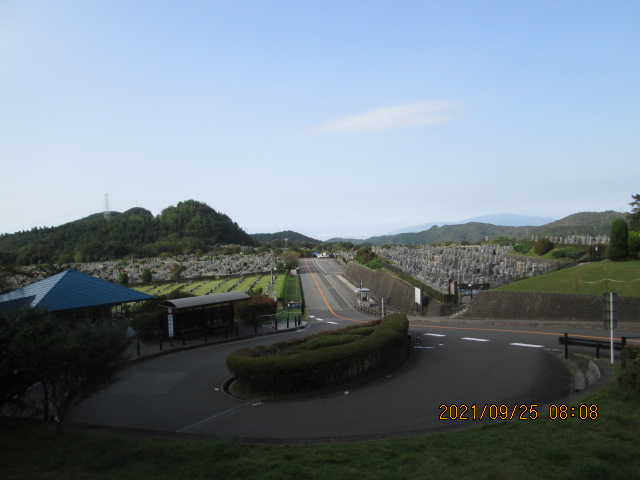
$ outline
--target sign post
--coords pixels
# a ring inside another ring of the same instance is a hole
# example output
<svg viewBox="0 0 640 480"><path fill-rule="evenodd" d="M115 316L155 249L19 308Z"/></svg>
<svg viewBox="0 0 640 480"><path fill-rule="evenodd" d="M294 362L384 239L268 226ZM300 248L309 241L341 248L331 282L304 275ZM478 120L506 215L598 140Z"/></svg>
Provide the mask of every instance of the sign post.
<svg viewBox="0 0 640 480"><path fill-rule="evenodd" d="M174 336L174 320L171 307L168 310L168 335L171 340Z"/></svg>
<svg viewBox="0 0 640 480"><path fill-rule="evenodd" d="M610 360L611 364L614 364L614 330L616 326L617 318L616 306L616 302L617 293L613 292L604 293L606 318L605 322L608 322L609 326L610 334Z"/></svg>
<svg viewBox="0 0 640 480"><path fill-rule="evenodd" d="M614 364L614 338L615 316L615 303L616 293L611 292L609 293L610 313L610 345L611 355L610 359L612 364Z"/></svg>

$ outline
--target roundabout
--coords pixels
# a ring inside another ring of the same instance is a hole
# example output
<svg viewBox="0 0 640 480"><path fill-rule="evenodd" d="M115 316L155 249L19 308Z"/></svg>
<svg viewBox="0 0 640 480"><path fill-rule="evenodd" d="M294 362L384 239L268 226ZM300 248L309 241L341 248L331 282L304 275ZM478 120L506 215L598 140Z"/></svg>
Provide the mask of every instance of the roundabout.
<svg viewBox="0 0 640 480"><path fill-rule="evenodd" d="M357 316L346 301L348 289L333 276L308 275L301 278L310 315L304 329L293 329L274 336L240 339L233 342L179 352L132 364L122 372L119 381L73 409L68 420L73 423L210 437L230 438L237 442L302 443L345 441L441 432L502 420L486 417L461 419L441 414L452 406L480 410L486 406L488 412L503 408L532 410L552 402L558 402L574 393L572 372L554 352L557 339L555 332L545 335L527 330L489 328L485 326L453 325L449 319L410 319L411 355L406 364L382 378L333 393L287 400L266 398L261 396L239 399L225 392L232 376L225 363L227 356L240 348L267 345L289 338L295 338L370 320L364 316ZM316 283L327 304L320 303L310 292ZM521 421L520 415L514 415L510 421Z"/></svg>

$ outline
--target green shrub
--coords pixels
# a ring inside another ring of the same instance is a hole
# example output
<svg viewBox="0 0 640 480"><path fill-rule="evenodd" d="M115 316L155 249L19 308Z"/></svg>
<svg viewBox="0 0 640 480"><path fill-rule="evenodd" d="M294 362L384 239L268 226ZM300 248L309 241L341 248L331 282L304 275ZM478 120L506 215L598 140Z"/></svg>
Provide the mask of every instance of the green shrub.
<svg viewBox="0 0 640 480"><path fill-rule="evenodd" d="M569 246L564 248L556 250L551 254L555 258L568 258L576 260L580 258L585 255L585 251L575 246Z"/></svg>
<svg viewBox="0 0 640 480"><path fill-rule="evenodd" d="M514 250L517 252L524 254L528 253L531 249L531 245L524 243L518 243L514 246Z"/></svg>
<svg viewBox="0 0 640 480"><path fill-rule="evenodd" d="M624 219L620 218L615 220L612 224L609 243L605 251L605 257L612 261L618 261L627 259L629 256L629 236L627 223Z"/></svg>
<svg viewBox="0 0 640 480"><path fill-rule="evenodd" d="M361 327L355 328L349 331L348 334L351 335L359 335L366 336L372 333L376 328L375 326L371 326L369 327Z"/></svg>
<svg viewBox="0 0 640 480"><path fill-rule="evenodd" d="M380 321L370 322L368 326L378 325L368 336L360 337L347 333L361 326L353 326L331 332L325 332L311 338L320 338L331 335L350 336L354 339L348 343L327 346L310 350L300 350L298 346L313 339L308 338L292 339L265 347L248 348L237 350L227 357L227 366L234 375L237 385L243 390L253 394L284 395L335 389L353 382L381 376L395 369L406 359L408 336L408 321L405 315L393 314ZM316 340L320 343L331 340Z"/></svg>
<svg viewBox="0 0 640 480"><path fill-rule="evenodd" d="M327 335L315 337L298 345L296 350L312 350L350 343L359 339L359 337L355 335L339 335Z"/></svg>
<svg viewBox="0 0 640 480"><path fill-rule="evenodd" d="M157 312L151 312L147 311L138 313L132 316L131 327L135 330L138 340L145 341L153 339L157 339L163 330L163 322L166 318L166 311L162 311L159 307Z"/></svg>
<svg viewBox="0 0 640 480"><path fill-rule="evenodd" d="M635 231L630 231L629 233L628 242L629 248L629 252L632 253L640 252L640 233Z"/></svg>
<svg viewBox="0 0 640 480"><path fill-rule="evenodd" d="M369 268L374 270L381 269L382 267L382 262L379 258L375 258L365 263L365 266Z"/></svg>
<svg viewBox="0 0 640 480"><path fill-rule="evenodd" d="M136 331L137 339L142 341L156 339L164 332L167 320L167 309L158 307L161 302L174 299L192 297L193 295L177 289L166 295L159 296L154 299L146 301L140 305L132 312L131 319L131 326Z"/></svg>
<svg viewBox="0 0 640 480"><path fill-rule="evenodd" d="M621 353L621 357L624 367L622 370L618 379L626 394L632 396L640 395L640 347L634 346L626 345Z"/></svg>
<svg viewBox="0 0 640 480"><path fill-rule="evenodd" d="M257 324L261 321L262 315L266 315L275 314L277 310L277 303L271 298L263 295L259 295L237 303L234 308L234 314L239 324L243 325L252 326Z"/></svg>
<svg viewBox="0 0 640 480"><path fill-rule="evenodd" d="M354 257L357 263L358 263L374 270L382 268L382 260L378 257L376 253L372 251L369 247L363 247L358 249Z"/></svg>
<svg viewBox="0 0 640 480"><path fill-rule="evenodd" d="M544 255L550 251L554 248L554 245L548 238L544 237L539 239L535 242L534 249L535 253L540 256Z"/></svg>

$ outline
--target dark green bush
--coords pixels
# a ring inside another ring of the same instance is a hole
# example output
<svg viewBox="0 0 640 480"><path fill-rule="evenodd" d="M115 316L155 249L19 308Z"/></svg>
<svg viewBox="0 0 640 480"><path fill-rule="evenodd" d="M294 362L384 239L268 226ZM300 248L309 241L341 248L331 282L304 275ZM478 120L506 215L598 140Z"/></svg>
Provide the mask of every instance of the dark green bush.
<svg viewBox="0 0 640 480"><path fill-rule="evenodd" d="M535 253L540 256L544 255L550 251L554 248L554 245L548 238L544 237L539 239L535 242L534 249Z"/></svg>
<svg viewBox="0 0 640 480"><path fill-rule="evenodd" d="M531 249L531 245L524 243L518 243L514 246L514 250L517 252L524 254L528 253Z"/></svg>
<svg viewBox="0 0 640 480"><path fill-rule="evenodd" d="M621 353L621 357L624 367L621 372L618 380L624 389L627 395L634 396L640 395L640 347L634 346L626 345Z"/></svg>
<svg viewBox="0 0 640 480"><path fill-rule="evenodd" d="M629 250L630 253L635 253L640 252L640 233L635 231L630 231L628 240Z"/></svg>
<svg viewBox="0 0 640 480"><path fill-rule="evenodd" d="M248 348L237 350L227 357L227 366L234 375L237 385L244 391L255 394L280 395L294 394L332 389L357 381L378 377L387 373L398 367L406 359L408 336L408 321L406 315L396 314L387 317L381 321L367 323L371 327L378 325L369 335L361 338L355 335L351 335L355 339L349 343L310 350L299 350L297 346L312 340L308 338L294 339L260 348ZM361 327L356 325L331 332L325 332L313 338L319 338L332 335L348 336L350 331Z"/></svg>
<svg viewBox="0 0 640 480"><path fill-rule="evenodd" d="M372 327L361 327L355 328L349 331L348 334L351 335L359 335L366 336L370 334L374 331L376 327L374 326L370 326Z"/></svg>
<svg viewBox="0 0 640 480"><path fill-rule="evenodd" d="M269 297L262 295L258 295L237 303L234 308L235 317L241 325L252 326L260 322L263 315L275 314L277 310L277 303Z"/></svg>
<svg viewBox="0 0 640 480"><path fill-rule="evenodd" d="M585 255L585 251L575 246L570 246L557 250L552 253L553 258L568 258L576 260L580 258Z"/></svg>
<svg viewBox="0 0 640 480"><path fill-rule="evenodd" d="M626 221L621 218L615 220L612 224L609 243L605 251L605 257L610 260L615 261L625 260L625 259L629 258L628 227Z"/></svg>
<svg viewBox="0 0 640 480"><path fill-rule="evenodd" d="M359 339L359 337L355 335L326 335L312 338L309 340L298 345L296 350L312 350L350 343Z"/></svg>
<svg viewBox="0 0 640 480"><path fill-rule="evenodd" d="M179 290L175 290L166 295L163 295L147 301L140 305L132 312L131 319L131 325L137 335L138 340L144 341L146 340L157 339L159 335L163 332L167 321L167 309L158 307L162 301L190 297L194 295Z"/></svg>

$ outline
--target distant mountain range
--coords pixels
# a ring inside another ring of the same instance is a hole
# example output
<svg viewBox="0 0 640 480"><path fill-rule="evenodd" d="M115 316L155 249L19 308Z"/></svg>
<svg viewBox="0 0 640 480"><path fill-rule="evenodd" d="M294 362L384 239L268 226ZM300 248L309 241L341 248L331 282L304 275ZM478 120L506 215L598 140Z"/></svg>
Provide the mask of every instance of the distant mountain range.
<svg viewBox="0 0 640 480"><path fill-rule="evenodd" d="M508 213L501 213L471 218L466 220L453 222L449 221L435 222L414 226L406 227L389 232L389 235L414 232L419 232L427 230L434 226L455 225L471 223L484 223L501 226L541 226L552 222L556 219L550 217L530 216Z"/></svg>
<svg viewBox="0 0 640 480"><path fill-rule="evenodd" d="M471 243L499 237L506 237L518 240L526 240L536 236L541 236L596 235L609 235L613 220L626 217L624 213L612 211L603 212L580 212L543 225L509 226L478 222L472 222L461 224L453 224L440 226L432 224L428 229L417 232L409 232L372 237L365 240L355 239L333 238L326 242L347 241L358 245L363 244L380 245L389 244L410 245L433 244L445 242L467 242ZM530 218L541 218L539 217L526 217Z"/></svg>
<svg viewBox="0 0 640 480"><path fill-rule="evenodd" d="M191 199L166 208L157 216L142 208L134 208L122 213L113 212L109 215L96 214L56 227L35 228L29 231L0 235L0 265L25 265L43 263L76 263L118 259L126 256L149 257L168 254L173 255L208 252L229 244L255 247L264 244L281 248L295 245L307 248L321 248L321 241L290 230L280 232L249 235L225 214L217 212L206 204ZM477 242L500 237L512 238L516 240L529 239L534 236L609 235L613 220L626 217L623 213L607 211L577 213L559 220L537 225L549 219L511 214L490 215L452 224L425 224L400 230L393 234L362 239L333 238L323 243L348 242L357 245L365 243L374 245L393 244L409 245L434 244L445 242Z"/></svg>

